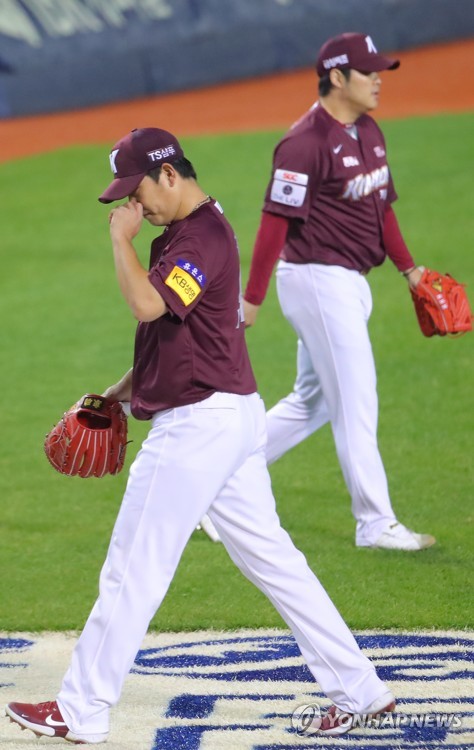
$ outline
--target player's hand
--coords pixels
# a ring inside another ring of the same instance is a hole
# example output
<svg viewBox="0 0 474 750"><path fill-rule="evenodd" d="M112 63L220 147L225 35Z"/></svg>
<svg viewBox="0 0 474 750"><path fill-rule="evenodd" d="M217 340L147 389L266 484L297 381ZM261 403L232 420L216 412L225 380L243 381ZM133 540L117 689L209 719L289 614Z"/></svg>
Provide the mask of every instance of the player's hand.
<svg viewBox="0 0 474 750"><path fill-rule="evenodd" d="M132 394L132 379L133 367L115 384L108 387L102 394L103 396L113 400L124 402L130 402Z"/></svg>
<svg viewBox="0 0 474 750"><path fill-rule="evenodd" d="M408 283L411 288L415 289L421 278L423 274L424 269L423 265L422 266L416 267L406 274L406 276Z"/></svg>
<svg viewBox="0 0 474 750"><path fill-rule="evenodd" d="M112 239L125 239L130 241L139 233L143 219L143 205L133 198L128 201L128 202L117 207L112 210L109 216L110 231Z"/></svg>
<svg viewBox="0 0 474 750"><path fill-rule="evenodd" d="M255 324L258 313L260 306L249 303L247 300L243 299L243 307L245 327L249 327Z"/></svg>

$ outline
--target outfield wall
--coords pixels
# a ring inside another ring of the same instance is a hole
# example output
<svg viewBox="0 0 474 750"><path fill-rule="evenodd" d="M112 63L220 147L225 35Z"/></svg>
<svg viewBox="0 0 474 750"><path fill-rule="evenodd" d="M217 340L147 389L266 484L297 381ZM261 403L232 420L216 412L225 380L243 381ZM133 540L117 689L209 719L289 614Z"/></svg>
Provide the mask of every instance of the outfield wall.
<svg viewBox="0 0 474 750"><path fill-rule="evenodd" d="M312 65L317 49L326 38L346 30L361 31L371 34L380 50L398 50L474 36L474 0L0 0L0 118L58 111L129 99L151 94L189 89Z"/></svg>

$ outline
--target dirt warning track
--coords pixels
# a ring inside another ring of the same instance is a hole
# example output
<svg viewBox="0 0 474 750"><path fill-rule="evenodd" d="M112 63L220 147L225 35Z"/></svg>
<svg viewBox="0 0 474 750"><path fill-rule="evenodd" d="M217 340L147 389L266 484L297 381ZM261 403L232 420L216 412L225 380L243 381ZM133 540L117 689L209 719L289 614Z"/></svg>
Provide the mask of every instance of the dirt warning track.
<svg viewBox="0 0 474 750"><path fill-rule="evenodd" d="M179 136L284 128L303 113L317 97L317 78L313 68L296 71L181 93L154 96L77 111L0 121L0 162L71 145L90 143L113 143L125 132L135 127L156 126L171 130ZM474 39L466 41L427 47L397 54L402 63L400 69L384 73L380 106L377 111L377 119L394 118L474 110Z"/></svg>

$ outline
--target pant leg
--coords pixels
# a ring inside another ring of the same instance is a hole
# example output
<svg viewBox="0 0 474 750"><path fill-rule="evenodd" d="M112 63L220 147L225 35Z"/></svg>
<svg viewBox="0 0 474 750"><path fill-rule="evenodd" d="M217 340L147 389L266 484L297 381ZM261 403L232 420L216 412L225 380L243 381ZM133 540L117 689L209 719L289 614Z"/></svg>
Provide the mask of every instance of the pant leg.
<svg viewBox="0 0 474 750"><path fill-rule="evenodd" d="M156 415L149 434L131 468L127 486L100 578L99 595L74 651L58 697L58 704L67 724L72 731L84 738L108 732L109 708L118 701L124 682L152 618L165 596L185 546L196 525L228 479L245 460L252 447L252 436L247 429L243 405L249 397L226 394L215 394L199 404L174 409Z"/></svg>
<svg viewBox="0 0 474 750"><path fill-rule="evenodd" d="M317 375L314 369L307 349L303 341L299 338L297 346L297 375L292 393L282 399L267 412L267 423L268 439L266 452L268 464L272 463L329 421L329 417L321 386Z"/></svg>
<svg viewBox="0 0 474 750"><path fill-rule="evenodd" d="M260 588L273 604L292 631L305 661L323 691L341 709L351 712L362 711L389 689L378 677L373 665L360 650L353 636L324 589L310 569L303 554L296 548L286 531L282 528L276 510L265 458L265 417L262 407L261 422L261 441L256 450L229 480L209 510L210 515L232 559L247 578Z"/></svg>
<svg viewBox="0 0 474 750"><path fill-rule="evenodd" d="M330 419L340 465L352 499L352 511L357 522L356 541L359 545L375 542L387 525L396 520L390 500L386 476L377 442L378 407L375 366L367 325L372 305L370 289L365 278L358 273L341 267L312 264L303 265L280 263L277 274L277 289L283 313L304 343L321 386Z"/></svg>

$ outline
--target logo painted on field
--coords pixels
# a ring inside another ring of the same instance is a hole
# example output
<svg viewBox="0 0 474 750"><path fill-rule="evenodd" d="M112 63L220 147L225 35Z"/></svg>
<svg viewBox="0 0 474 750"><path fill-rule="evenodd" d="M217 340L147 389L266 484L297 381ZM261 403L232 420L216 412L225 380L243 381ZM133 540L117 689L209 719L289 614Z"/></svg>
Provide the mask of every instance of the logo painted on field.
<svg viewBox="0 0 474 750"><path fill-rule="evenodd" d="M292 636L286 631L270 630L248 631L233 633L148 634L134 664L112 724L110 742L118 739L124 748L138 747L144 750L338 750L474 750L473 633L361 633L355 637L398 699L396 712L374 725L361 716L350 733L340 738L325 738L311 731L306 719L317 708L324 712L330 703L310 674ZM52 697L60 684L71 650L71 634L25 634L14 638L3 632L0 636L0 688L4 689L4 701L28 699L32 692L45 699ZM19 729L4 720L2 742L18 743Z"/></svg>
<svg viewBox="0 0 474 750"><path fill-rule="evenodd" d="M179 684L190 684L168 702L164 721L156 731L153 750L174 750L177 746L190 750L205 750L226 733L232 734L234 746L242 750L290 750L328 747L328 740L318 736L300 737L290 720L299 702L317 703L324 707L329 705L305 664L292 636L267 634L186 641L163 647L144 649L138 653L132 672L145 677L179 678ZM474 717L472 638L407 634L363 634L356 637L360 646L374 663L381 678L389 683L398 700L398 710L405 714L456 715L456 721L427 721L422 725L407 721L394 722L375 728L357 728L340 740L347 750L415 749L421 746L426 750L474 747Z"/></svg>
<svg viewBox="0 0 474 750"><path fill-rule="evenodd" d="M15 685L15 676L19 670L27 669L28 663L24 660L30 648L34 645L33 641L21 638L6 638L0 637L0 688L11 687Z"/></svg>

